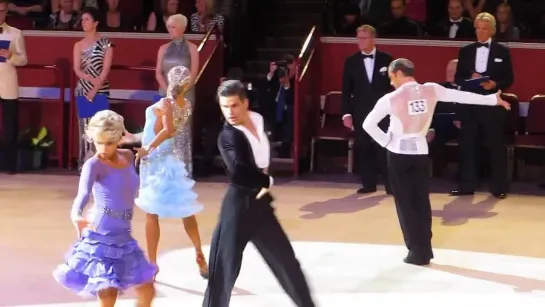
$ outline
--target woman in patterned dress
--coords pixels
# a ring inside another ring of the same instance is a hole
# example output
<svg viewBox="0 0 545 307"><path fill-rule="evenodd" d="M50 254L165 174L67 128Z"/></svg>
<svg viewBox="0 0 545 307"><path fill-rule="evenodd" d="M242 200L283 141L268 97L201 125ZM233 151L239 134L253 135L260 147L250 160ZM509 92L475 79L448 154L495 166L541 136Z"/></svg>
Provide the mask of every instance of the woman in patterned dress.
<svg viewBox="0 0 545 307"><path fill-rule="evenodd" d="M75 91L75 96L86 96L90 102L98 94L109 96L110 87L107 78L110 71L113 57L113 45L111 41L97 33L97 28L100 16L98 9L92 8L86 8L82 10L81 21L82 28L84 32L84 38L74 45L73 56L73 69L78 79ZM94 151L92 145L83 136L89 118L83 118L79 120L79 156L78 163L80 170L86 157L93 155Z"/></svg>

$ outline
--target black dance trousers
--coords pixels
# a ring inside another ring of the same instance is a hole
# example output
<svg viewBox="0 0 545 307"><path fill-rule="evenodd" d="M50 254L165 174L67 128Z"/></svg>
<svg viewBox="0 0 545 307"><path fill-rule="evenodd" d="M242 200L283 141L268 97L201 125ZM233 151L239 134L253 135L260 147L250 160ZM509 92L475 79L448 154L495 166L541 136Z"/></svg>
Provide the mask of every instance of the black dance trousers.
<svg viewBox="0 0 545 307"><path fill-rule="evenodd" d="M228 307L230 302L231 294L240 270L244 250L248 242L252 242L275 276L284 290L298 307L314 307L307 282L288 238L276 217L271 206L272 197L267 193L261 200L256 200L257 191L250 193L234 186L230 186L225 197L218 224L213 235L210 252L209 265L210 270L208 284L202 307Z"/></svg>
<svg viewBox="0 0 545 307"><path fill-rule="evenodd" d="M405 243L410 252L420 256L433 258L431 243L432 233L432 217L431 206L429 196L430 177L429 170L430 162L427 155L408 155L398 154L388 151L387 154L387 159L390 182L395 202L397 214Z"/></svg>
<svg viewBox="0 0 545 307"><path fill-rule="evenodd" d="M14 100L0 99L0 106L2 109L2 127L4 143L4 164L8 172L17 172L17 146L19 130L19 109L18 102L15 98Z"/></svg>

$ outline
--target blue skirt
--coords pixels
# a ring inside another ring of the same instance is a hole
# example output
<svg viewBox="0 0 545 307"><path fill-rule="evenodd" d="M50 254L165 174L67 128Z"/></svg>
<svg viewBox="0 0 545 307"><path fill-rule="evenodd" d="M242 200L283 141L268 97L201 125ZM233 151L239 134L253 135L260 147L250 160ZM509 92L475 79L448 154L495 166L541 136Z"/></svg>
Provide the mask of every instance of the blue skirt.
<svg viewBox="0 0 545 307"><path fill-rule="evenodd" d="M140 168L140 186L138 198L135 201L136 205L146 213L158 215L161 218L185 218L196 214L203 210L203 206L197 202L197 195L193 190L195 182L188 177L185 165L180 159L173 154L167 154L163 156L153 156L141 163Z"/></svg>
<svg viewBox="0 0 545 307"><path fill-rule="evenodd" d="M74 245L66 257L65 263L61 265L54 271L53 276L58 283L82 296L95 297L100 291L112 288L123 291L134 286L145 284L153 281L157 269L153 264L149 263L135 240L129 232L112 235L105 235L89 230L85 230L81 238Z"/></svg>

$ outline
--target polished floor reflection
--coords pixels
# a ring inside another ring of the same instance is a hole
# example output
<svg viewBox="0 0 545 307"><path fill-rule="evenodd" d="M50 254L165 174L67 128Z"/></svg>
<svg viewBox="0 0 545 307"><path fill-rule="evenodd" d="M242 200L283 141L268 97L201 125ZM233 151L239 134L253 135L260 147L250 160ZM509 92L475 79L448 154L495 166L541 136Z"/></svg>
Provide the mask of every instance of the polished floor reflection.
<svg viewBox="0 0 545 307"><path fill-rule="evenodd" d="M363 196L354 194L356 184L315 180L311 181L289 181L275 187L277 213L294 243L294 247L315 292L315 297L320 306L378 306L389 302L393 303L426 301L444 306L457 306L469 300L482 299L491 304L509 303L530 306L543 306L545 302L545 255L545 207L542 196L525 196L513 194L505 200L497 201L483 192L471 197L453 198L438 192L432 195L434 214L434 244L437 249L434 264L425 268L404 265L401 260L405 254L392 200L382 192ZM76 238L68 217L77 182L77 176L28 175L0 176L0 257L3 272L0 276L0 306L93 306L92 301L85 301L57 285L51 277L51 272ZM165 220L163 224L160 262L161 270L157 285L160 295L156 306L199 306L206 283L199 277L190 243L179 220ZM246 252L241 274L233 295L232 307L259 306L291 306L259 256L250 244ZM206 210L199 216L203 242L208 245L226 184L219 182L201 182L195 187ZM143 243L143 213L137 212L134 223L134 235ZM126 293L119 306L132 306L132 293ZM530 185L522 185L515 190L534 192ZM439 190L449 190L438 182Z"/></svg>

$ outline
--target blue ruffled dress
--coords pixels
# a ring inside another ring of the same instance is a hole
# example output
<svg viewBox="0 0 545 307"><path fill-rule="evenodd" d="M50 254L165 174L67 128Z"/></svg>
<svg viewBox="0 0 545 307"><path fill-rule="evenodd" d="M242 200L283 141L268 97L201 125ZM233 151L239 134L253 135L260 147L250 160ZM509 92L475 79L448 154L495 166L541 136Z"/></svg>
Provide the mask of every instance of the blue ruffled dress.
<svg viewBox="0 0 545 307"><path fill-rule="evenodd" d="M81 216L84 208L88 202L92 191L95 203L90 218L91 226L83 231L80 238L73 246L66 256L65 262L56 269L53 274L56 281L65 287L83 296L95 296L102 290L113 288L122 291L134 286L152 282L157 268L148 262L144 254L131 234L131 222L133 214L134 202L138 187L138 177L133 166L122 168L115 168L102 163L98 158L94 157L85 162L83 167L79 185L78 194L73 204L72 214Z"/></svg>
<svg viewBox="0 0 545 307"><path fill-rule="evenodd" d="M179 107L176 103L172 103L173 117L176 130L174 137L167 139L149 155L143 159L140 165L140 184L139 195L136 201L136 205L147 213L157 215L161 218L182 218L194 215L203 210L203 206L197 202L197 194L193 191L194 181L189 178L183 159L184 153L175 145L180 143L178 139L183 137L183 130L187 128L186 125L191 114L191 103L186 103L184 107ZM156 136L154 129L157 118L153 110L162 106L163 99L146 109L146 120L142 135L142 145L149 145Z"/></svg>

